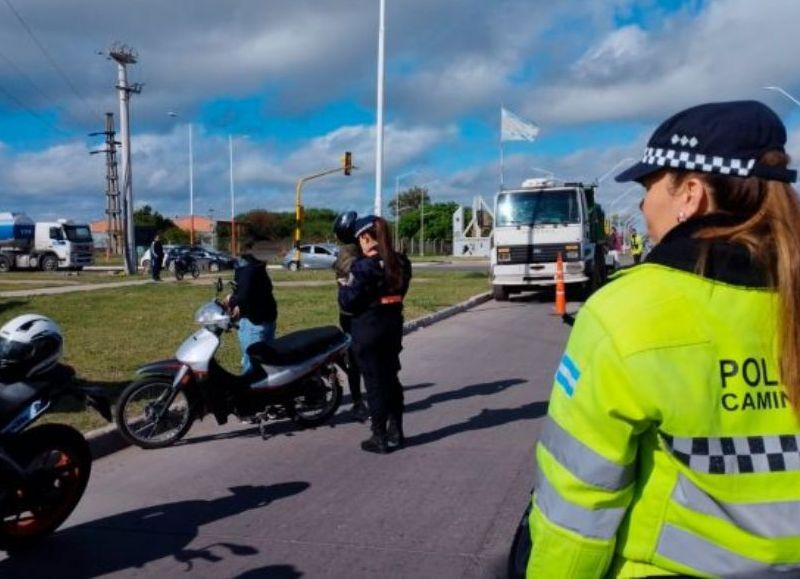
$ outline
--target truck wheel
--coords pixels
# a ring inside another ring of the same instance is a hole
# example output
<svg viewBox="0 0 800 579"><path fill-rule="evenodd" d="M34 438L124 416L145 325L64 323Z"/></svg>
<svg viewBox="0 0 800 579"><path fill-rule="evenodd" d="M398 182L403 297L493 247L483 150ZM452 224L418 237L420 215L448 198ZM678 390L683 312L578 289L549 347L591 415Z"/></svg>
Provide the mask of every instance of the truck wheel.
<svg viewBox="0 0 800 579"><path fill-rule="evenodd" d="M46 271L52 272L57 270L58 266L58 260L55 256L51 255L45 255L41 261L41 270Z"/></svg>
<svg viewBox="0 0 800 579"><path fill-rule="evenodd" d="M8 273L11 269L11 263L10 259L6 256L0 254L0 273Z"/></svg>
<svg viewBox="0 0 800 579"><path fill-rule="evenodd" d="M494 285L492 289L492 293L494 300L499 301L507 301L509 298L509 293L508 289L504 286L498 285Z"/></svg>

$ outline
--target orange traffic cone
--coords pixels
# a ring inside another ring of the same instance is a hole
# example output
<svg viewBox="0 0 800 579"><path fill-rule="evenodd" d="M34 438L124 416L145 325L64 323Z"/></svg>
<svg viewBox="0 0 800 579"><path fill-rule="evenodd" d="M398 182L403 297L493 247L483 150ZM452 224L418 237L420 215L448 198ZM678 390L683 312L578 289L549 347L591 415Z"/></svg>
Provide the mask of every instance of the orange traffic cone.
<svg viewBox="0 0 800 579"><path fill-rule="evenodd" d="M556 265L556 269L555 280L556 284L555 297L555 314L563 316L566 312L566 303L564 277L564 268L561 253L558 253Z"/></svg>

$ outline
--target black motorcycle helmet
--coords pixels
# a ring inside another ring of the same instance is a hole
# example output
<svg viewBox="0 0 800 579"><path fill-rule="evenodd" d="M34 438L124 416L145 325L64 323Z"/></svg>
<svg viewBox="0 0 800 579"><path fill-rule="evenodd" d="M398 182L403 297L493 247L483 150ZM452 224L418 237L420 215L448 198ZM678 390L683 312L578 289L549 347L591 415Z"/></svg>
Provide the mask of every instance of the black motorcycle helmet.
<svg viewBox="0 0 800 579"><path fill-rule="evenodd" d="M341 243L346 244L350 244L355 243L354 226L355 222L357 219L357 213L354 211L349 211L339 214L336 218L333 227L334 233Z"/></svg>

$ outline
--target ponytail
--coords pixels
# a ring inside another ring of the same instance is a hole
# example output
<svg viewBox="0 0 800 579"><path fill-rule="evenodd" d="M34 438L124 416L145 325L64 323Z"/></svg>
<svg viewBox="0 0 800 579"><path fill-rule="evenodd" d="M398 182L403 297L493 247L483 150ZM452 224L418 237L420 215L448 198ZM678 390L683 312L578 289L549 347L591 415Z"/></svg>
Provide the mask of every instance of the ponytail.
<svg viewBox="0 0 800 579"><path fill-rule="evenodd" d="M374 222L375 236L378 244L377 249L380 257L384 265L384 272L388 290L394 293L399 293L402 289L404 284L403 279L403 269L401 264L393 247L391 231L387 222L382 217L377 217Z"/></svg>
<svg viewBox="0 0 800 579"><path fill-rule="evenodd" d="M747 248L753 262L764 268L770 287L776 291L778 298L777 325L777 347L780 375L796 417L800 417L800 199L792 186L784 182L753 177L744 178L702 173L690 173L706 182L713 191L717 211L741 217L743 222L735 226L706 228L696 236L707 241L722 240L740 244ZM765 154L758 162L763 165L785 167L789 164L789 156L777 150ZM703 272L708 252L708 245L698 261L698 271ZM683 181L689 174L680 172L673 177L673 183Z"/></svg>

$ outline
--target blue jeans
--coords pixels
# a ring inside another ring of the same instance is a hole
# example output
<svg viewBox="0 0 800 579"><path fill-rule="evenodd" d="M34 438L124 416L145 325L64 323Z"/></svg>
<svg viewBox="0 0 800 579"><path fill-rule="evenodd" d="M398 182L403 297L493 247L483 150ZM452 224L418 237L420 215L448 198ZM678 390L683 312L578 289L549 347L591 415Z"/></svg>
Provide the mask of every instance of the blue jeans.
<svg viewBox="0 0 800 579"><path fill-rule="evenodd" d="M273 340L275 336L275 323L254 324L244 317L239 320L239 327L238 334L242 355L241 361L242 373L246 373L252 370L249 358L246 353L249 346L257 342L268 342Z"/></svg>

